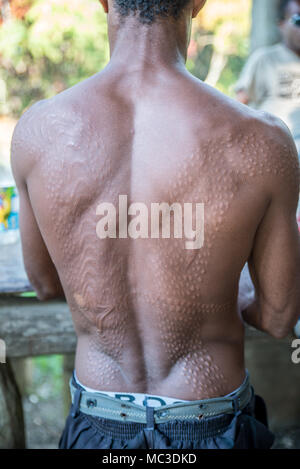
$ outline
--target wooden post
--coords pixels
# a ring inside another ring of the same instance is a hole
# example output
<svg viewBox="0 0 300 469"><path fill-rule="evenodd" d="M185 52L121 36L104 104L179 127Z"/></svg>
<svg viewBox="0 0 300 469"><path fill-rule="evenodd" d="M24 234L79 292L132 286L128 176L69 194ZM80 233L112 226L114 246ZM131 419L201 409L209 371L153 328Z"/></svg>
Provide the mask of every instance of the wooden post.
<svg viewBox="0 0 300 469"><path fill-rule="evenodd" d="M0 449L21 449L25 448L25 439L24 420L21 395L18 388L9 359L8 358L5 364L0 364Z"/></svg>
<svg viewBox="0 0 300 469"><path fill-rule="evenodd" d="M33 366L33 362L31 358L15 358L11 360L11 365L13 369L14 375L20 392L23 397L29 394L32 386Z"/></svg>
<svg viewBox="0 0 300 469"><path fill-rule="evenodd" d="M280 34L279 30L277 26L278 22L278 8L280 0L253 0L252 15L251 47L251 53L255 50L260 47L272 45L280 41Z"/></svg>

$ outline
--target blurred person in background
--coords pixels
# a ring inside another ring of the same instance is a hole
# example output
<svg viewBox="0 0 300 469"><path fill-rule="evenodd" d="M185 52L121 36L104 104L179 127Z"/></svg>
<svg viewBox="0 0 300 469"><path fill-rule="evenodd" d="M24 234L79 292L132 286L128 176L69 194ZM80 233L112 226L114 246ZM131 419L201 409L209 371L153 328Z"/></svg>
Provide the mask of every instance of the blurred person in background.
<svg viewBox="0 0 300 469"><path fill-rule="evenodd" d="M256 109L266 111L271 113L282 119L288 126L292 134L296 144L299 157L300 155L300 0L282 0L279 7L279 27L282 37L282 42L272 46L264 47L257 49L249 58L238 81L234 87L237 99L244 104L247 104Z"/></svg>

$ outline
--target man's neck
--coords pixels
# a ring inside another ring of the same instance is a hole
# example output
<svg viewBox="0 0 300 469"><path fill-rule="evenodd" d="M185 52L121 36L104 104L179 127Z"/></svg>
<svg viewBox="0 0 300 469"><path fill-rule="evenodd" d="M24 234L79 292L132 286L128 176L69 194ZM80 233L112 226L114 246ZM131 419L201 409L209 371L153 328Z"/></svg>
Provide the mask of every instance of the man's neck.
<svg viewBox="0 0 300 469"><path fill-rule="evenodd" d="M144 25L134 18L126 18L125 22L122 26L114 27L109 26L109 35L111 63L120 67L124 66L127 71L142 71L151 68L167 68L171 67L184 66L187 58L187 50L189 39L189 25L182 21L178 22L162 20L149 25Z"/></svg>

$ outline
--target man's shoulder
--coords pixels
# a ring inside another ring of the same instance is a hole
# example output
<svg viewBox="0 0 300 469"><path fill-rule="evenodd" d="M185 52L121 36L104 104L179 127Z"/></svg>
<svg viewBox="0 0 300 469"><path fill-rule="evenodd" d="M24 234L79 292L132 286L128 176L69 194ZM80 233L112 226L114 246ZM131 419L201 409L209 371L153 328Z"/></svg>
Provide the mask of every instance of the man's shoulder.
<svg viewBox="0 0 300 469"><path fill-rule="evenodd" d="M291 159L295 159L293 150L296 148L294 142L292 135L288 127L283 120L273 114L265 111L259 110L255 110L250 119L252 122L257 134L267 142L270 147L272 151L277 147L278 149L288 147L291 151L293 158ZM296 160L298 161L298 157Z"/></svg>
<svg viewBox="0 0 300 469"><path fill-rule="evenodd" d="M47 104L47 100L41 100L29 107L23 114L16 124L13 134L11 144L11 163L15 177L21 177L26 179L26 177L29 173L35 160L37 149L39 146L38 142L43 138L41 130L41 123L43 119L42 115Z"/></svg>
<svg viewBox="0 0 300 469"><path fill-rule="evenodd" d="M17 150L20 148L27 150L29 145L32 146L40 140L45 138L43 131L45 121L48 121L49 114L53 108L53 98L52 98L39 101L30 106L22 115L18 121L14 130L12 141L12 151Z"/></svg>
<svg viewBox="0 0 300 469"><path fill-rule="evenodd" d="M206 130L207 135L214 135L213 144L218 148L222 148L233 170L245 177L258 176L261 181L267 178L288 174L297 174L299 170L298 156L293 138L286 124L279 118L269 113L253 109L234 100L213 89L208 91L210 95L209 104L206 108L207 115Z"/></svg>
<svg viewBox="0 0 300 469"><path fill-rule="evenodd" d="M52 154L61 152L61 141L67 138L72 140L71 135L78 130L75 118L75 114L70 104L65 103L61 98L54 97L36 102L25 111L17 123L13 133L11 144L11 164L16 178L18 174L26 180L37 163L46 158L51 157Z"/></svg>
<svg viewBox="0 0 300 469"><path fill-rule="evenodd" d="M14 131L12 141L12 153L18 153L21 149L23 154L34 156L39 154L40 150L44 152L47 147L51 147L53 143L57 144L62 139L74 134L79 131L78 127L82 121L80 110L75 101L69 93L69 89L51 98L39 101L34 104L25 111L19 120Z"/></svg>
<svg viewBox="0 0 300 469"><path fill-rule="evenodd" d="M240 160L237 164L238 167L242 162L243 173L251 178L256 176L265 185L281 184L287 181L298 183L299 175L299 162L295 144L288 128L284 122L279 118L273 115L263 111L253 111L239 123L239 128L240 136L237 137L236 146L239 150Z"/></svg>
<svg viewBox="0 0 300 469"><path fill-rule="evenodd" d="M22 134L30 129L32 125L38 120L38 116L40 116L41 111L44 111L48 104L49 100L41 100L35 103L25 110L22 115L18 121L14 130L13 136L13 140L16 140L17 137L21 137Z"/></svg>
<svg viewBox="0 0 300 469"><path fill-rule="evenodd" d="M16 131L20 131L25 128L25 129L33 124L42 125L46 120L48 125L51 124L54 126L60 122L59 115L65 120L67 120L76 113L80 113L80 105L78 104L84 102L83 96L88 92L89 83L93 77L91 77L70 87L50 98L41 100L35 103L25 111L19 120L16 127Z"/></svg>
<svg viewBox="0 0 300 469"><path fill-rule="evenodd" d="M204 84L205 88L202 88L202 95L204 90L206 97L206 105L203 109L194 99L194 109L198 111L203 121L203 113L206 121L208 131L212 132L216 137L226 135L232 135L238 144L243 138L247 138L254 133L259 137L263 137L265 133L272 132L277 127L286 131L287 128L280 119L266 112L259 111L241 103L237 100L228 96L214 88ZM199 104L203 98L200 93L199 98Z"/></svg>

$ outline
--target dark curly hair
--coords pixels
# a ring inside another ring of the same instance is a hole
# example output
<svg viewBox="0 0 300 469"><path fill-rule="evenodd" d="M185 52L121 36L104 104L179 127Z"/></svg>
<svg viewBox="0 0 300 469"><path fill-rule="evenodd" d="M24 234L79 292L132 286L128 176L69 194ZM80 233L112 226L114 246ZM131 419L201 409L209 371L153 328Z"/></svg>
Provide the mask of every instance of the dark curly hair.
<svg viewBox="0 0 300 469"><path fill-rule="evenodd" d="M131 12L139 12L139 20L143 23L147 23L151 24L155 21L156 17L172 17L177 19L180 15L182 11L185 7L191 0L114 0L115 6L117 10L122 17L128 16Z"/></svg>

